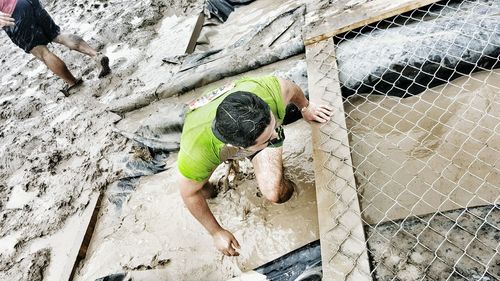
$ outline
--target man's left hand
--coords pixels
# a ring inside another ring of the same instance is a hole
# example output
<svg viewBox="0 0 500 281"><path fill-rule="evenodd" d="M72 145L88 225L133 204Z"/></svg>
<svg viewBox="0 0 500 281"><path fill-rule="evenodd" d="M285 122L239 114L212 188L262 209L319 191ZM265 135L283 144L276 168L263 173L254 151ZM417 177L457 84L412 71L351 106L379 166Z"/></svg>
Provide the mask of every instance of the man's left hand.
<svg viewBox="0 0 500 281"><path fill-rule="evenodd" d="M15 20L8 14L1 12L0 13L0 28L11 26L14 26L15 24Z"/></svg>
<svg viewBox="0 0 500 281"><path fill-rule="evenodd" d="M302 110L302 114L303 118L307 121L314 121L322 123L324 123L330 120L330 118L333 114L333 108L330 107L326 105L321 105L319 106L314 104L310 102L308 106L304 109Z"/></svg>

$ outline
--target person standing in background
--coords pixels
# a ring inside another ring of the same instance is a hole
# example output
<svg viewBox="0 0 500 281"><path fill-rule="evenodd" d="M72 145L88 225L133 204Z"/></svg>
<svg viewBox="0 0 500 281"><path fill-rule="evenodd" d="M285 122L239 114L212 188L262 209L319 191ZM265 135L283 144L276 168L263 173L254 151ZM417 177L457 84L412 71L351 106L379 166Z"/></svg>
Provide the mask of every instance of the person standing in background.
<svg viewBox="0 0 500 281"><path fill-rule="evenodd" d="M0 0L0 28L4 29L14 44L23 49L26 53L30 53L45 64L53 73L65 81L67 85L61 90L65 96L69 95L71 90L83 83L82 78L76 79L69 70L64 62L47 48L47 45L52 42L59 43L71 49L87 55L94 59L100 69L99 74L99 78L106 76L111 72L109 65L109 59L89 46L81 37L71 34L65 34L61 33L60 28L53 20L38 0Z"/></svg>

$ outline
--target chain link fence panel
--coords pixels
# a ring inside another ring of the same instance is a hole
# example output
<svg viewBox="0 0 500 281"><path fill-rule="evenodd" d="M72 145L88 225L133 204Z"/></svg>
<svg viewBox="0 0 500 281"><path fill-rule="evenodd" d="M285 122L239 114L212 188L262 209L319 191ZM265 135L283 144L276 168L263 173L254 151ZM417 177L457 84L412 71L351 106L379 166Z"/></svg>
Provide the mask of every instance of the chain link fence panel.
<svg viewBox="0 0 500 281"><path fill-rule="evenodd" d="M500 64L500 1L442 1L336 36L314 52L308 51L309 87L323 92L320 100L330 103L337 112L344 112L343 116L319 128L315 146L326 158L315 159L318 171L330 180L322 187L330 192L329 208L319 212L327 212L331 222L322 238L322 246L332 250L322 256L325 276L335 276L336 280L484 280L500 280L500 70L496 69ZM367 254L370 266L362 265ZM311 73L311 63L316 70ZM341 139L346 134L348 141ZM366 247L360 250L360 243Z"/></svg>

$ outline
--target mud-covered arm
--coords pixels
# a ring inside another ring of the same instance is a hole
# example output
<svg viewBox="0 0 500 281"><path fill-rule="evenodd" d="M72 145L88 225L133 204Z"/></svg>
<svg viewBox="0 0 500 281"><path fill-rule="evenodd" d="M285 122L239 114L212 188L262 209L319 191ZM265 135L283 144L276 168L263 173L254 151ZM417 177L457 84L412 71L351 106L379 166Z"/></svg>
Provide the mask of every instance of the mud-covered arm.
<svg viewBox="0 0 500 281"><path fill-rule="evenodd" d="M333 113L333 109L326 105L317 105L308 101L304 94L302 90L298 85L291 81L279 78L279 80L282 94L285 104L292 103L296 105L299 109L303 117L306 121L314 121L322 123L329 120Z"/></svg>
<svg viewBox="0 0 500 281"><path fill-rule="evenodd" d="M179 174L179 187L181 196L185 204L193 216L200 222L213 238L216 248L224 254L230 256L236 256L240 254L235 250L240 247L238 242L232 233L222 228L215 218L208 205L202 191L204 184L208 181L201 182L197 182L189 179Z"/></svg>
<svg viewBox="0 0 500 281"><path fill-rule="evenodd" d="M14 20L11 16L11 15L1 12L0 13L0 28L11 26L15 25L15 21Z"/></svg>

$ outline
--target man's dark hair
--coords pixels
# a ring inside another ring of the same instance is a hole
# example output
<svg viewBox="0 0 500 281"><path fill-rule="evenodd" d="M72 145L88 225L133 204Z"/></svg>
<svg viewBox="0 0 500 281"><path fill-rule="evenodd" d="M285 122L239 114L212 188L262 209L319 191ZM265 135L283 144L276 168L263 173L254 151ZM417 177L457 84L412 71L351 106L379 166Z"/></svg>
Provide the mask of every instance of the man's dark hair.
<svg viewBox="0 0 500 281"><path fill-rule="evenodd" d="M259 97L253 93L241 91L237 91L227 96L217 108L216 114L213 126L214 134L226 143L247 148L255 144L257 138L263 133L265 129L270 123L271 119L269 106Z"/></svg>

